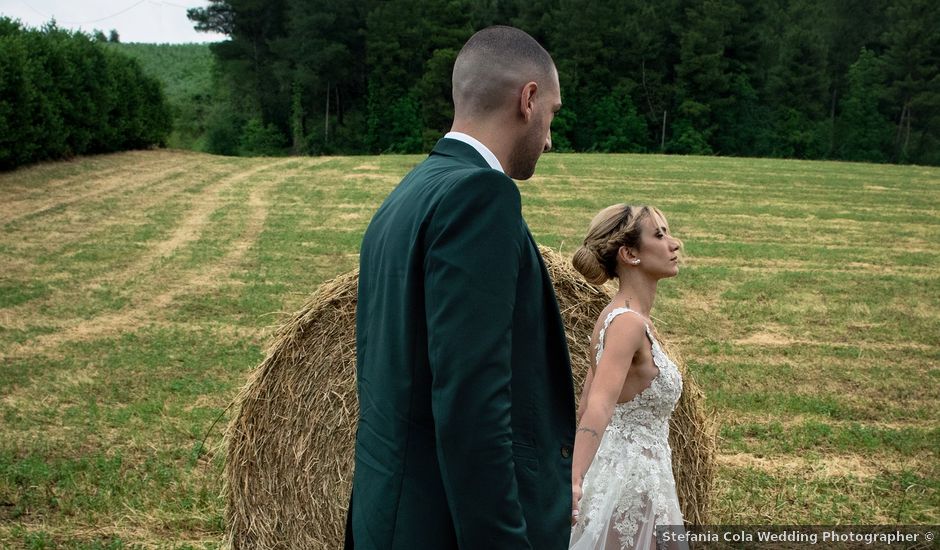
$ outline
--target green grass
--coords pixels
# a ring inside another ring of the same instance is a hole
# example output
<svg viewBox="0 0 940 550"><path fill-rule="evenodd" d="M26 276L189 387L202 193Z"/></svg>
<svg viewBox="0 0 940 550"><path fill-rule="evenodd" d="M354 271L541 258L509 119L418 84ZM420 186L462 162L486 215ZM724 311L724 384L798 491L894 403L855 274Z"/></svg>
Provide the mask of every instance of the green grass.
<svg viewBox="0 0 940 550"><path fill-rule="evenodd" d="M901 457L940 453L940 428L927 429L911 428L896 429L871 427L856 423L836 425L828 421L811 420L792 426L785 426L778 422L762 423L748 423L724 426L720 434L730 451L750 453L791 455L811 451L841 454L850 453L884 452ZM796 407L796 413L806 413L828 419L832 418L826 409ZM759 407L763 404L761 400L753 400L752 405ZM768 409L773 413L775 408L772 404Z"/></svg>
<svg viewBox="0 0 940 550"><path fill-rule="evenodd" d="M936 496L940 490L936 477L926 478L912 471L887 472L861 476L850 472L841 472L810 480L796 472L772 475L758 468L722 468L718 473L723 482L720 512L728 524L768 523L790 525L832 525L834 517L845 525L912 524L936 524L935 514L940 501ZM824 463L809 461L817 471L826 467Z"/></svg>
<svg viewBox="0 0 940 550"><path fill-rule="evenodd" d="M360 237L381 200L423 155L302 159L221 158L163 150L76 159L0 175L0 192L16 204L0 242L0 408L0 548L218 548L222 533L220 434L229 417L225 409L262 357L272 329L322 282L356 267ZM536 178L520 183L524 214L538 242L572 254L596 211L616 201L659 205L686 247L679 278L662 282L654 314L658 329L678 348L721 424L715 519L717 523L940 523L940 408L940 340L940 170L934 168L798 161L659 156L549 154L541 160Z"/></svg>

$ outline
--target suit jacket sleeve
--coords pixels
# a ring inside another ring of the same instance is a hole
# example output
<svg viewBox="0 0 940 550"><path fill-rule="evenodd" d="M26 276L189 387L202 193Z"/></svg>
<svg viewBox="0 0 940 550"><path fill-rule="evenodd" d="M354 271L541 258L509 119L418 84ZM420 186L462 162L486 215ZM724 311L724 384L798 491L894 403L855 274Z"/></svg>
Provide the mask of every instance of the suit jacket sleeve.
<svg viewBox="0 0 940 550"><path fill-rule="evenodd" d="M525 521L520 503L512 451L511 404L511 351L513 335L511 329L518 276L525 235L521 227L521 204L518 189L509 177L494 171L481 169L454 186L440 202L427 228L425 265L425 303L428 328L428 346L432 383L432 405L441 473L460 548L529 548Z"/></svg>

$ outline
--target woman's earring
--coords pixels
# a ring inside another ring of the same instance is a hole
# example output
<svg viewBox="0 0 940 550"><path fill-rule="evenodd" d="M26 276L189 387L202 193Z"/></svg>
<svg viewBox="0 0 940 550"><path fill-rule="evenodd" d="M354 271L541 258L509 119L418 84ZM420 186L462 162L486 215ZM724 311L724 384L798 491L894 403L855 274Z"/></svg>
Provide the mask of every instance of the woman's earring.
<svg viewBox="0 0 940 550"><path fill-rule="evenodd" d="M632 262L633 265L636 265L640 263L640 259L636 258L638 259L634 259Z"/></svg>

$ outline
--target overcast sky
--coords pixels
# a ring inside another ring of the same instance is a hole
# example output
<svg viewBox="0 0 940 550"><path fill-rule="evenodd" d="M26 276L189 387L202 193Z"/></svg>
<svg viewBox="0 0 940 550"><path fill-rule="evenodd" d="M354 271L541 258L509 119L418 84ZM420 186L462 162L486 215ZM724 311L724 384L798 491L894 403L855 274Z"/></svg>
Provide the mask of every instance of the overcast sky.
<svg viewBox="0 0 940 550"><path fill-rule="evenodd" d="M89 33L96 29L102 30L107 34L113 29L117 31L121 42L169 43L213 42L227 39L224 35L196 32L191 21L186 16L186 8L203 7L209 4L209 0L0 0L0 15L20 20L26 27L39 27L54 18L60 28L83 31Z"/></svg>

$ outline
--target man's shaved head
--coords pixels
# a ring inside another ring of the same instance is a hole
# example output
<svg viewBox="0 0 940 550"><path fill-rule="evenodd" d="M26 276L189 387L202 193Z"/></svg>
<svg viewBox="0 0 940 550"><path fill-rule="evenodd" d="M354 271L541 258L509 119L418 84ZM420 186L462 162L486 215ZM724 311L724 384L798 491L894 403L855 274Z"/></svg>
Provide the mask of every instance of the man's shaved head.
<svg viewBox="0 0 940 550"><path fill-rule="evenodd" d="M540 87L551 88L556 87L555 68L553 60L546 50L533 38L522 30L505 26L492 26L476 32L463 47L456 58L452 79L455 117L484 117L504 107L527 82L536 82Z"/></svg>

